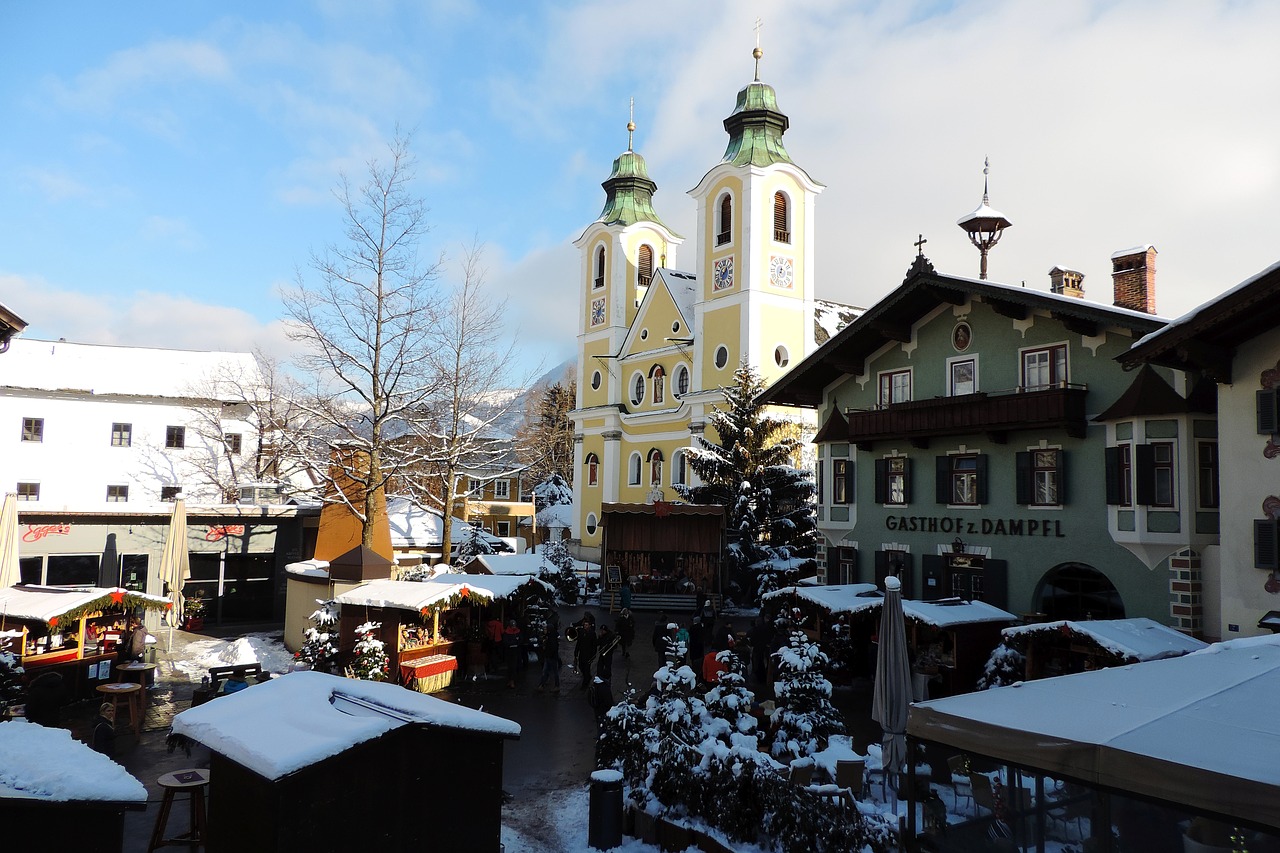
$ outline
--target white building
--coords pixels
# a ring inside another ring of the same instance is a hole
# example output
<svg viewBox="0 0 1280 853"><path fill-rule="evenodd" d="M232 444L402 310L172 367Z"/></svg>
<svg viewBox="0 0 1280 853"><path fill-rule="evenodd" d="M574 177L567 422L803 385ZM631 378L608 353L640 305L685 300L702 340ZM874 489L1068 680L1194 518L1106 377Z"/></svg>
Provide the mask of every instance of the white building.
<svg viewBox="0 0 1280 853"><path fill-rule="evenodd" d="M226 487L238 482L257 480L254 460L258 447L254 417L244 392L252 399L262 381L252 354L171 350L18 339L12 343L0 369L0 487L35 505L30 509L104 510L117 503L152 506L182 497L194 504L227 503Z"/></svg>

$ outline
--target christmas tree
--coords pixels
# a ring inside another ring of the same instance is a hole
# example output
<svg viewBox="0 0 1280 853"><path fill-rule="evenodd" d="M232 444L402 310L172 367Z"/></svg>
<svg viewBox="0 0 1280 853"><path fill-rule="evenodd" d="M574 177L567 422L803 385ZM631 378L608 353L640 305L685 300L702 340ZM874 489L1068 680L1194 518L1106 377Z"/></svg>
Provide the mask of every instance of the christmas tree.
<svg viewBox="0 0 1280 853"><path fill-rule="evenodd" d="M304 644L295 654L295 659L309 664L314 671L330 672L338 654L337 639L338 608L335 601L316 600L320 607L310 616L311 626L304 631Z"/></svg>
<svg viewBox="0 0 1280 853"><path fill-rule="evenodd" d="M578 602L579 594L579 580L575 570L575 561L563 541L553 541L544 545L542 549L543 562L550 568L544 568L540 575L541 579L553 585L557 591L557 596L562 603L572 606Z"/></svg>
<svg viewBox="0 0 1280 853"><path fill-rule="evenodd" d="M773 654L778 662L778 677L774 687L778 705L773 717L775 732L772 751L775 756L788 751L795 757L803 757L825 749L830 735L845 733L846 727L838 711L831 702L832 685L823 673L829 659L801 630L791 631L787 645Z"/></svg>
<svg viewBox="0 0 1280 853"><path fill-rule="evenodd" d="M366 622L356 628L357 640L354 649L354 656L348 671L349 676L360 680L382 681L386 679L389 666L389 660L382 641L376 638L375 633L380 627L382 623Z"/></svg>
<svg viewBox="0 0 1280 853"><path fill-rule="evenodd" d="M723 650L715 657L729 668L717 676L717 683L705 696L706 709L715 720L723 721L724 725L713 730L719 739L731 744L730 734L753 734L756 728L756 718L750 713L755 701L754 693L746 688L745 664L741 657L731 650Z"/></svg>

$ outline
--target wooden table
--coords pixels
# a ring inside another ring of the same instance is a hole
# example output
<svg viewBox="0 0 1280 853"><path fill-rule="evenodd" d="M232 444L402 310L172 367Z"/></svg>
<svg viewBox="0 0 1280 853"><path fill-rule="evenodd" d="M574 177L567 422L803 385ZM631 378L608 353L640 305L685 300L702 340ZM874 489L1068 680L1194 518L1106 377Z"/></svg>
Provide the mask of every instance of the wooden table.
<svg viewBox="0 0 1280 853"><path fill-rule="evenodd" d="M133 682L124 682L122 683L111 683L99 685L96 689L112 702L118 713L118 702L123 698L126 702L130 717L129 726L133 731L135 736L140 735L141 717L141 699L142 689L140 684Z"/></svg>
<svg viewBox="0 0 1280 853"><path fill-rule="evenodd" d="M148 853L160 847L171 845L200 846L205 845L206 819L205 790L209 782L209 769L191 768L175 771L160 777L157 782L164 791L156 825L147 849ZM184 791L190 795L190 829L185 835L167 839L163 837L175 795Z"/></svg>

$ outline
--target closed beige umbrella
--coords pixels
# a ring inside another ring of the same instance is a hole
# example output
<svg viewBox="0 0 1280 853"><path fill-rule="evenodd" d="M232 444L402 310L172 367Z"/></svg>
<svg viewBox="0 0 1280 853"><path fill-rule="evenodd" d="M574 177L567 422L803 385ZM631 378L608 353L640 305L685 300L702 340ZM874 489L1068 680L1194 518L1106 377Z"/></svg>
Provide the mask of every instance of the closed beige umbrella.
<svg viewBox="0 0 1280 853"><path fill-rule="evenodd" d="M893 576L885 578L885 596L882 608L877 663L873 693L872 718L881 725L883 731L882 756L885 781L896 790L902 767L906 760L906 727L911 699L911 676L899 579Z"/></svg>
<svg viewBox="0 0 1280 853"><path fill-rule="evenodd" d="M190 576L189 557L187 545L187 526L184 500L178 499L175 504L161 559L160 578L169 586L169 594L172 604L169 616L169 648L171 652L174 626L182 620L183 604L182 589Z"/></svg>
<svg viewBox="0 0 1280 853"><path fill-rule="evenodd" d="M0 511L0 589L9 588L20 581L17 497L15 493L7 493Z"/></svg>

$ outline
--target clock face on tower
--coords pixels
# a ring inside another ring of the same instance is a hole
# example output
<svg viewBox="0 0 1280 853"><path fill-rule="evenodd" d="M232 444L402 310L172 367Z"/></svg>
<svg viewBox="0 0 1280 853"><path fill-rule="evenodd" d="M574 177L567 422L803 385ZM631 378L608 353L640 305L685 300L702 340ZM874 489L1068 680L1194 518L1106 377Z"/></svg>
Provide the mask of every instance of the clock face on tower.
<svg viewBox="0 0 1280 853"><path fill-rule="evenodd" d="M733 287L733 257L731 256L715 260L713 268L713 291L720 291Z"/></svg>
<svg viewBox="0 0 1280 853"><path fill-rule="evenodd" d="M605 320L605 308L606 300L603 298L599 298L592 301L591 306L591 326L601 325Z"/></svg>
<svg viewBox="0 0 1280 853"><path fill-rule="evenodd" d="M770 260L770 281L773 286L781 288L791 289L794 284L794 264L792 259L788 257L773 255Z"/></svg>

